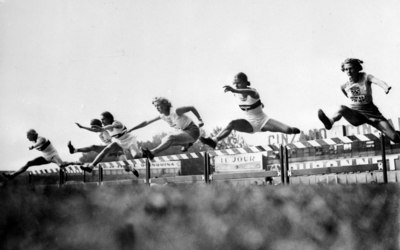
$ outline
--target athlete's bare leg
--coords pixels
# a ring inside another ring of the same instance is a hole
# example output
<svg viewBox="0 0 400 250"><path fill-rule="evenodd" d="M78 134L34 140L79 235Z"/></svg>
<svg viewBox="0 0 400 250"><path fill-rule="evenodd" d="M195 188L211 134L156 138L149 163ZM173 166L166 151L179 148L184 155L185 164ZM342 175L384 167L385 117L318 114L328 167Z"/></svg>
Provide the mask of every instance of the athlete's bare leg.
<svg viewBox="0 0 400 250"><path fill-rule="evenodd" d="M104 145L92 145L88 147L79 148L75 148L71 143L71 141L69 141L68 146L69 150L71 154L77 153L81 153L94 152L100 153L106 146Z"/></svg>
<svg viewBox="0 0 400 250"><path fill-rule="evenodd" d="M372 126L379 130L387 136L391 140L395 143L400 143L400 136L399 132L395 131L388 121L382 121L375 123L371 124L371 126Z"/></svg>
<svg viewBox="0 0 400 250"><path fill-rule="evenodd" d="M216 137L217 140L220 141L224 139L229 136L233 129L239 132L250 133L254 132L253 131L253 127L252 126L247 120L243 119L238 119L230 122L225 128L220 131Z"/></svg>
<svg viewBox="0 0 400 250"><path fill-rule="evenodd" d="M217 136L213 138L205 137L200 137L200 140L202 143L207 145L214 149L217 145L218 141L220 141L224 139L229 136L233 129L239 132L250 133L254 132L253 131L253 127L252 126L247 120L243 119L238 119L232 121L223 129L219 132Z"/></svg>
<svg viewBox="0 0 400 250"><path fill-rule="evenodd" d="M90 165L86 166L81 166L81 169L90 173L97 164L103 160L107 155L114 152L123 151L123 149L118 143L114 142L113 142L109 144L96 156L96 157L92 163ZM132 169L133 174L138 177L139 175L139 174L136 169Z"/></svg>
<svg viewBox="0 0 400 250"><path fill-rule="evenodd" d="M347 107L348 106L341 105L331 118L327 117L322 110L319 110L318 113L319 118L323 123L326 129L331 129L334 123L338 121L343 117L352 125L354 126L358 126L367 123L372 125L364 116L353 110Z"/></svg>
<svg viewBox="0 0 400 250"><path fill-rule="evenodd" d="M43 157L38 157L34 159L30 161L29 161L22 167L18 170L10 174L3 173L3 176L10 180L14 179L17 176L25 172L29 167L34 166L36 166L43 165L51 163L48 161Z"/></svg>
<svg viewBox="0 0 400 250"><path fill-rule="evenodd" d="M262 129L263 132L269 131L272 132L278 132L288 134L296 134L300 133L300 131L299 129L295 127L291 127L283 123L273 119L269 119L269 120L264 126Z"/></svg>
<svg viewBox="0 0 400 250"><path fill-rule="evenodd" d="M189 142L190 143L194 143L195 140L187 133L183 131L174 131L163 138L161 144L155 148L151 150L146 149L142 149L143 154L153 160L154 156L161 152L171 147L172 146L181 146L188 147Z"/></svg>
<svg viewBox="0 0 400 250"><path fill-rule="evenodd" d="M91 165L94 167L95 166L100 162L110 153L117 152L123 150L119 145L119 144L115 142L111 142L113 143L108 144L96 157L92 163Z"/></svg>

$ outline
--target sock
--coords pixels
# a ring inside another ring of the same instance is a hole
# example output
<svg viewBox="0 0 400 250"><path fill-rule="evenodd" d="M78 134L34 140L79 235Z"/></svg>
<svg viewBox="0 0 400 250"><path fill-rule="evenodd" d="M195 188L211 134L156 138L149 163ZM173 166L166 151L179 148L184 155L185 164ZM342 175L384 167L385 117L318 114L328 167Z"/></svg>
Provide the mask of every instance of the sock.
<svg viewBox="0 0 400 250"><path fill-rule="evenodd" d="M212 137L211 139L216 143L218 143L217 137Z"/></svg>

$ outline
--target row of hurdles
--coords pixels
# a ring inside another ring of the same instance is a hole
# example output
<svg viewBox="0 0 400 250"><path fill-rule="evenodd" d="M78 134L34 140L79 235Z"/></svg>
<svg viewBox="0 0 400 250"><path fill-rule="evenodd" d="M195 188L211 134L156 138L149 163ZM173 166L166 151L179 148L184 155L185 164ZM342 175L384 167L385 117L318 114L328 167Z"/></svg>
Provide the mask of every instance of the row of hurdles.
<svg viewBox="0 0 400 250"><path fill-rule="evenodd" d="M379 182L388 183L388 171L386 159L386 147L390 145L383 134L376 134L357 135L300 142L289 143L285 145L273 145L205 151L206 152L190 153L156 157L152 160L144 158L125 161L109 162L103 162L98 165L96 185L133 184L144 184L148 185L155 184L176 183L188 183L207 184L225 182L230 180L259 179L273 178L279 183L285 185L295 182L293 177L302 177L297 183L302 183L302 179L309 179L309 176L325 176L318 179L325 179L328 184L332 179L338 184L338 178L341 174L367 172L379 177L382 181L374 180L370 182ZM350 144L371 141L380 141L380 152L381 160L374 164L367 164L316 168L302 169L295 170L290 168L290 150L302 149L311 147L315 148L327 146ZM240 172L214 173L211 163L211 157L229 155L235 155L251 153L263 153L268 151L278 152L279 158L279 166L274 170L262 171ZM204 173L199 175L161 176L157 178L152 178L151 173L152 163L192 159L200 159L201 157L204 162ZM79 184L89 184L87 173L82 171L78 166L70 166L64 169L52 167L29 171L28 176L28 184L35 184L33 180L35 175L39 175L58 172L59 176L58 185L61 186L67 184L78 183L75 181L71 181L69 176L79 174L84 177ZM145 171L144 178L124 180L104 181L104 170L118 170L122 169L126 166L132 166L145 163ZM311 183L320 182L318 181L308 181Z"/></svg>

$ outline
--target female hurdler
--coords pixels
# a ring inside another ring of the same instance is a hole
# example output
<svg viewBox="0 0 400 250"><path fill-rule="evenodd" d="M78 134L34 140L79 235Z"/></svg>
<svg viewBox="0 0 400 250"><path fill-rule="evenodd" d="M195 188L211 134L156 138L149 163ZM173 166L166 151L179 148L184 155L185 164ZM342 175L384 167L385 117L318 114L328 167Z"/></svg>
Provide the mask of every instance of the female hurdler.
<svg viewBox="0 0 400 250"><path fill-rule="evenodd" d="M98 127L102 127L102 124L100 120L96 119L92 119L90 123L91 127L87 127L83 126L78 123L76 123L79 128L87 130L92 132L99 133L99 137L100 139L105 145L93 145L88 147L80 148L75 148L72 144L70 140L68 144L69 151L71 154L78 153L90 152L93 151L99 153L105 148L107 144L110 144L112 140L111 136L109 135L108 131L104 130L99 131Z"/></svg>
<svg viewBox="0 0 400 250"><path fill-rule="evenodd" d="M130 153L133 158L138 158L142 155L137 145L137 142L135 137L127 132L127 128L120 122L114 119L113 115L109 112L106 111L101 114L101 121L104 126L103 127L95 125L92 126L92 128L97 129L97 132L107 131L112 138L112 142L105 147L97 156L91 164L87 166L81 166L81 169L88 172L92 172L93 168L107 155L110 153L117 152L122 150L126 153ZM139 175L136 169L132 168L133 174L138 177ZM127 171L130 169L124 169Z"/></svg>
<svg viewBox="0 0 400 250"><path fill-rule="evenodd" d="M155 155L167 149L172 146L182 146L182 152L187 151L200 136L200 131L199 127L202 127L204 124L198 112L195 107L191 106L180 107L178 108L173 108L171 102L167 99L163 97L156 97L152 103L156 108L160 115L151 120L145 121L132 128L128 132L144 127L156 121L161 119L165 121L172 127L177 129L163 138L161 144L155 148L151 150L141 148L143 155L151 159L153 159ZM191 111L196 116L199 121L199 126L195 125L191 118L184 114Z"/></svg>
<svg viewBox="0 0 400 250"><path fill-rule="evenodd" d="M38 135L38 134L34 129L30 129L27 133L27 139L35 144L31 146L30 145L29 150L36 149L42 152L43 156L38 157L28 162L22 167L18 170L10 174L8 173L3 173L3 176L10 180L14 179L17 176L21 174L26 171L29 167L43 165L53 163L57 164L61 168L65 167L69 165L73 165L77 163L71 162L63 162L59 155L57 151L48 139Z"/></svg>
<svg viewBox="0 0 400 250"><path fill-rule="evenodd" d="M238 99L239 103L239 107L243 112L244 118L231 121L217 136L212 138L206 137L200 137L200 141L214 149L217 147L218 142L229 136L233 129L235 131L247 133L264 132L268 131L273 132L279 132L287 134L297 134L301 131L295 127L291 127L269 117L263 112L263 104L261 103L260 96L256 89L249 87L250 83L247 78L246 74L239 72L234 78L233 84L236 88L228 85L224 86L224 92L232 92Z"/></svg>
<svg viewBox="0 0 400 250"><path fill-rule="evenodd" d="M394 130L394 129L387 120L380 112L373 102L371 84L373 83L379 86L388 94L391 89L385 82L369 74L360 71L363 69L361 65L363 61L352 58L347 58L341 65L341 70L347 74L349 80L345 84L341 85L341 89L345 96L349 98L351 102L350 107L341 105L337 112L329 119L320 108L317 115L324 125L327 130L331 129L333 124L338 121L343 117L353 126L358 126L366 123L374 127L389 137L393 142L398 143L400 142L400 137L399 132Z"/></svg>

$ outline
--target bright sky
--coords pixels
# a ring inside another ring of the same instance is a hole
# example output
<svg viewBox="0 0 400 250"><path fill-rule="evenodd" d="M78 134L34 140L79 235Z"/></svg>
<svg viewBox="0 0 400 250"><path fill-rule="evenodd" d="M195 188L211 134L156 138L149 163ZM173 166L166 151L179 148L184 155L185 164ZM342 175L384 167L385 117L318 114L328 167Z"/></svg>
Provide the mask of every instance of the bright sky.
<svg viewBox="0 0 400 250"><path fill-rule="evenodd" d="M329 116L340 105L348 102L338 87L347 80L345 74L339 70L341 62L350 56L363 59L365 71L387 82L394 89L386 96L381 88L374 86L374 101L387 118L396 119L400 116L400 70L400 0L348 0L332 1L310 0L253 0L221 0L217 1L191 0L140 0L134 1L62 0L0 0L0 113L2 120L0 125L1 171L20 168L25 162L41 155L37 150L27 150L31 144L26 138L26 130L33 128L53 142L63 160L77 160L81 155L70 155L66 145L70 139L77 148L100 143L98 135L78 128L75 121L87 126L91 118L99 118L101 111L110 111L116 119L130 127L158 115L151 101L154 96L164 96L170 99L175 107L193 105L199 110L209 132L215 126L225 126L231 119L240 118L240 111L231 93L224 94L222 86L231 83L235 74L241 71L247 74L252 85L260 93L266 112L270 117L304 130L323 127L317 117L317 109L322 108ZM139 140L150 140L153 134L171 130L165 122L160 121L135 132ZM267 132L246 136L247 142L256 145L266 144Z"/></svg>

